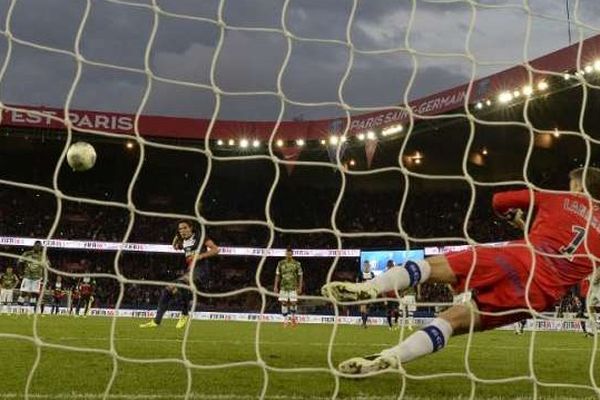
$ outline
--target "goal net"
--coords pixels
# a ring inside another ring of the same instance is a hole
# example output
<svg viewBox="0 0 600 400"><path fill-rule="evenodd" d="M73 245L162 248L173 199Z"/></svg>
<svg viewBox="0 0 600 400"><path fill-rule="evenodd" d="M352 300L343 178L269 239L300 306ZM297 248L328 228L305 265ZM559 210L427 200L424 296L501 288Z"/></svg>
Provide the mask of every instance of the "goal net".
<svg viewBox="0 0 600 400"><path fill-rule="evenodd" d="M532 254L536 252L528 236L536 209L524 210L525 228L513 228L494 214L491 203L493 193L516 188L552 193L568 190L568 171L600 166L597 150L600 65L599 7L595 1L502 0L320 1L311 0L127 1L10 0L0 4L0 102L0 270L3 293L0 304L0 398L50 399L99 398L109 399L384 398L414 399L465 398L600 398L600 376L595 292L576 285L551 308L536 311L531 307L492 315L530 313L515 336L512 326L454 337L443 352L362 380L350 379L337 369L340 361L395 346L454 303L466 301L443 284L423 283L415 294L397 293L366 302L343 303L321 296L320 286L331 281L355 281L365 261L381 274L389 258L396 263L523 238ZM285 324L274 283L278 264L288 247L304 269L296 324ZM186 268L182 250L171 245L181 220L190 221L201 247L188 252L198 278L193 285L179 279ZM75 172L67 166L67 149L78 140L95 146L97 164L86 172ZM166 288L174 295L163 322L153 329L138 327L153 318ZM191 322L176 328L187 291L191 290ZM32 268L37 253L27 253L39 239L42 246L40 287ZM360 305L369 305L367 329L360 328ZM219 256L200 259L216 245ZM594 264L597 260L586 239L584 246ZM530 292L536 264L523 291ZM10 267L20 281L10 280ZM587 229L597 229L591 217Z"/></svg>

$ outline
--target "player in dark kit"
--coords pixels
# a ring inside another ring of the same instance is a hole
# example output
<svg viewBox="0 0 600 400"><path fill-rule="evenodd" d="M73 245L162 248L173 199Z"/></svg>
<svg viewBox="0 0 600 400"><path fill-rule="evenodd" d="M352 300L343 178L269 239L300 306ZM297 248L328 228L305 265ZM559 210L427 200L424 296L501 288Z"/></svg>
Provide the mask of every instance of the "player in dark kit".
<svg viewBox="0 0 600 400"><path fill-rule="evenodd" d="M78 290L80 294L79 299L76 305L76 315L79 315L80 309L83 304L84 307L84 311L83 315L84 317L88 315L92 302L93 304L96 282L90 277L85 277L78 283Z"/></svg>
<svg viewBox="0 0 600 400"><path fill-rule="evenodd" d="M581 328L586 337L592 337L597 329L595 310L598 305L598 296L597 289L600 278L595 279L593 275L592 275L581 281L575 289L578 311L576 317L580 319ZM590 291L592 291L590 298L590 306L591 314L588 316L588 305L587 300ZM586 324L586 320L590 322L590 327Z"/></svg>
<svg viewBox="0 0 600 400"><path fill-rule="evenodd" d="M372 280L375 276L373 272L371 271L371 267L369 261L365 260L362 267L359 271L359 276L358 274L357 282L366 282ZM369 304L361 304L360 309L362 324L362 328L367 328Z"/></svg>
<svg viewBox="0 0 600 400"><path fill-rule="evenodd" d="M399 309L399 302L396 300L386 300L386 306L387 310L386 313L386 317L389 329L394 330L398 329ZM393 260L388 260L386 264L386 271L396 267L396 266ZM386 293L386 297L397 298L398 294L394 291L389 291L391 292Z"/></svg>
<svg viewBox="0 0 600 400"><path fill-rule="evenodd" d="M177 279L176 282L189 285L193 282L197 288L200 284L201 268L208 268L208 259L218 254L219 250L218 246L210 239L206 238L203 245L200 245L200 238L191 221L183 220L178 223L177 231L172 244L175 249L184 251L186 265L184 274ZM140 325L141 328L154 328L159 326L165 313L168 309L171 301L178 296L181 304L181 316L176 326L177 329L184 328L189 319L189 313L190 305L193 295L189 289L184 289L173 286L168 286L162 291L155 318L148 322Z"/></svg>
<svg viewBox="0 0 600 400"><path fill-rule="evenodd" d="M63 298L64 298L65 292L62 285L62 278L60 275L56 277L56 281L53 288L52 293L52 303L51 314L58 314L61 303Z"/></svg>
<svg viewBox="0 0 600 400"><path fill-rule="evenodd" d="M450 283L455 291L468 294L463 304L457 304L444 311L428 325L410 336L398 345L371 356L359 357L342 362L339 367L343 373L359 374L389 369L399 369L402 364L440 350L446 346L451 336L468 333L472 329L482 331L513 323L529 316L535 312L542 312L556 304L572 287L594 272L596 259L600 258L600 208L585 193L584 188L596 199L600 199L600 168L581 168L570 172L569 192L544 192L533 190L508 191L494 194L493 207L497 214L512 221L518 213L532 209L536 213L526 240L509 241L501 246L477 245L467 250L447 255L435 256L424 260L408 261L400 268L393 268L368 283L331 282L322 288L322 293L340 300L351 301L374 298L391 290L401 291L425 282Z"/></svg>
<svg viewBox="0 0 600 400"><path fill-rule="evenodd" d="M71 315L73 311L73 310L79 303L81 294L79 290L79 285L76 284L76 285L71 288L71 296L69 310L69 315ZM78 314L75 315L78 316Z"/></svg>

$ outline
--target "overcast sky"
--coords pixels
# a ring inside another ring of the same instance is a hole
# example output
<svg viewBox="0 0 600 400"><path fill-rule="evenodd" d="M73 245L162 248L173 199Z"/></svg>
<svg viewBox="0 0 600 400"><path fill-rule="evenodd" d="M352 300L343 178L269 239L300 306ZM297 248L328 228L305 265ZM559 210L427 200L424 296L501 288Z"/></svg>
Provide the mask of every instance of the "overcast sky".
<svg viewBox="0 0 600 400"><path fill-rule="evenodd" d="M407 37L410 47L417 52L439 53L438 57L417 56L419 65L417 76L408 96L412 99L465 83L469 78L472 66L468 59L447 56L443 53L465 53L467 45L479 63L495 62L493 66L477 66L477 76L481 77L523 61L525 47L531 59L568 45L568 26L566 20L566 0L481 0L475 8L476 23L471 41L467 43L466 36L474 9L468 1L361 0L358 5L350 31L352 43L357 50L349 78L343 88L344 101L354 107L384 106L401 103L413 68L411 56L404 50L384 54L364 54L359 52L403 48ZM144 52L150 37L154 15L151 9L102 0L91 0L91 11L83 32L80 52L86 59L139 69L144 69ZM287 49L286 37L280 32L227 30L216 66L216 83L222 90L234 92L276 91L276 83ZM160 15L158 29L150 57L150 68L156 76L194 83L210 84L210 68L220 34L219 27L214 23ZM0 84L0 99L5 103L62 107L74 77L76 63L73 57L14 43L6 74ZM338 88L349 61L348 45L293 40L291 58L282 75L282 88L287 100L310 103L339 100ZM84 0L17 0L9 29L14 37L57 49L74 51L75 38L85 7ZM85 65L71 108L130 113L137 109L145 89L145 74ZM352 6L352 0L290 0L284 17L288 32L299 37L347 42L346 29ZM165 83L155 82L145 113L210 118L214 108L214 96L211 90ZM228 0L224 2L223 18L227 26L282 29L283 0ZM225 119L275 119L281 106L277 96L224 96L219 117ZM580 0L576 14L576 0L570 0L573 41L600 33L600 0ZM163 11L216 20L219 1L214 0L156 0ZM307 119L339 116L342 110L332 107L297 106L286 104L286 119L302 116ZM559 19L531 17L531 40L524 41L528 18L524 3L534 12ZM9 0L0 0L0 26L5 33ZM412 29L407 30L413 2L416 6ZM0 54L6 55L7 35L0 42ZM128 3L150 4L150 1L136 0ZM577 21L589 25L591 29L578 26Z"/></svg>

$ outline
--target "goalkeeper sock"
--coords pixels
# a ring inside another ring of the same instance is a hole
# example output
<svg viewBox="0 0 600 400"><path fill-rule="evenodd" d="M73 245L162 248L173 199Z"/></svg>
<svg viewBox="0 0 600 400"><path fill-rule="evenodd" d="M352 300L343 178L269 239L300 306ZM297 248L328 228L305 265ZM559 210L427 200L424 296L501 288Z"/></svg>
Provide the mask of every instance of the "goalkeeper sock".
<svg viewBox="0 0 600 400"><path fill-rule="evenodd" d="M396 358L402 363L410 361L420 357L437 351L446 346L449 339L452 335L453 329L449 322L441 318L436 318L426 327L421 330L416 332L410 336L404 341L398 345L389 349L382 351L381 355L385 357L392 357Z"/></svg>
<svg viewBox="0 0 600 400"><path fill-rule="evenodd" d="M378 276L371 281L378 290L379 294L394 291L401 291L409 287L414 287L427 281L430 275L431 267L426 260L419 260L417 261L408 261L401 267L390 268L384 273Z"/></svg>
<svg viewBox="0 0 600 400"><path fill-rule="evenodd" d="M284 317L284 319L286 319L288 314L288 306L282 304L281 309L282 314Z"/></svg>
<svg viewBox="0 0 600 400"><path fill-rule="evenodd" d="M297 311L297 306L295 304L291 304L289 308L291 316L294 317Z"/></svg>
<svg viewBox="0 0 600 400"><path fill-rule="evenodd" d="M172 298L173 294L169 289L165 288L162 292L157 309L156 315L153 321L157 324L160 324L164 315L168 308Z"/></svg>

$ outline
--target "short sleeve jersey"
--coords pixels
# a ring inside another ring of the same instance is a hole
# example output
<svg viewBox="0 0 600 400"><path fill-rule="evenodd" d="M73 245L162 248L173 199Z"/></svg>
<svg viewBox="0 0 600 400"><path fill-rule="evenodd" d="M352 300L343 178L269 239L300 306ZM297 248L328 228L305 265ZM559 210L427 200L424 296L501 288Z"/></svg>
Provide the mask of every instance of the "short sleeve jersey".
<svg viewBox="0 0 600 400"><path fill-rule="evenodd" d="M363 270L362 269L359 273L358 280L360 282L366 282L371 280L375 278L375 276L373 272L371 271L367 272Z"/></svg>
<svg viewBox="0 0 600 400"><path fill-rule="evenodd" d="M18 280L16 274L12 273L5 273L0 276L0 288L5 289L11 289L15 287Z"/></svg>
<svg viewBox="0 0 600 400"><path fill-rule="evenodd" d="M21 255L23 263L25 264L25 267L23 275L25 279L37 280L43 278L43 270L44 266L43 261L43 253L32 250L28 250ZM49 264L47 257L45 261ZM34 260L28 260L24 258L32 259Z"/></svg>
<svg viewBox="0 0 600 400"><path fill-rule="evenodd" d="M293 260L289 260L285 259L280 261L277 266L276 273L280 278L280 289L288 291L295 290L298 288L299 281L301 276L302 276L303 272L300 262Z"/></svg>

